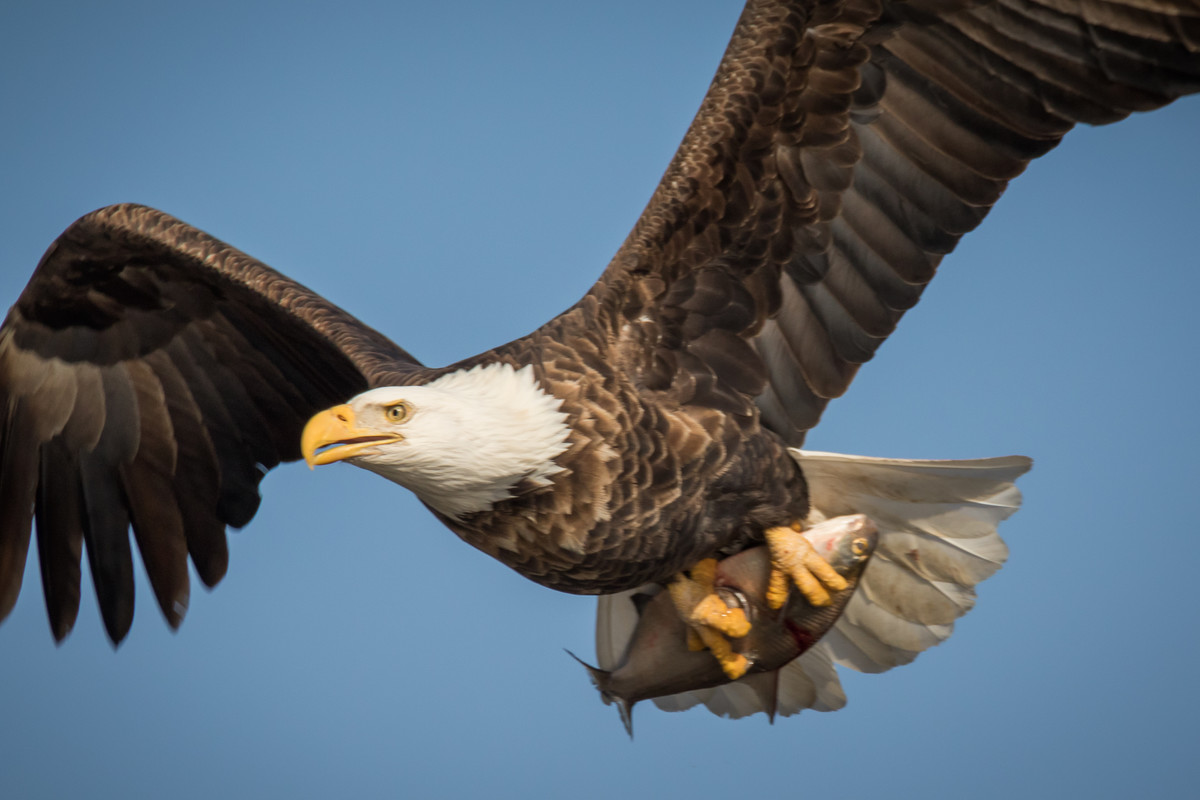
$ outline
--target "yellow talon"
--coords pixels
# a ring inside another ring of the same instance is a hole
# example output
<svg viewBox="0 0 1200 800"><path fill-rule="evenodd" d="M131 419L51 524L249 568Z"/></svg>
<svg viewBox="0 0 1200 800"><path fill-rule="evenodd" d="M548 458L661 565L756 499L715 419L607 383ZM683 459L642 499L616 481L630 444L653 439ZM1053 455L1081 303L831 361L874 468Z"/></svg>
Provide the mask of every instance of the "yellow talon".
<svg viewBox="0 0 1200 800"><path fill-rule="evenodd" d="M706 590L711 590L715 582L717 567L717 559L713 558L708 558L696 563L689 571L691 580L701 586Z"/></svg>
<svg viewBox="0 0 1200 800"><path fill-rule="evenodd" d="M738 608L730 609L720 597L714 593L710 593L701 600L693 609L692 621L713 629L727 636L734 638L740 638L749 633L751 626L742 609Z"/></svg>
<svg viewBox="0 0 1200 800"><path fill-rule="evenodd" d="M691 579L680 574L668 587L676 607L688 625L710 627L729 637L738 638L746 635L750 629L750 624L741 608L730 609L715 592L713 587L716 565L716 559L707 559L693 566Z"/></svg>
<svg viewBox="0 0 1200 800"><path fill-rule="evenodd" d="M690 578L681 574L668 585L668 590L679 614L688 627L688 650L709 649L730 679L737 679L748 671L751 662L744 655L734 653L727 637L740 638L749 633L751 626L743 610L739 608L730 609L714 590L714 585L717 563L715 559L705 559L692 568Z"/></svg>
<svg viewBox="0 0 1200 800"><path fill-rule="evenodd" d="M786 574L772 565L766 596L768 607L772 609L781 608L786 601L790 590L790 585Z"/></svg>
<svg viewBox="0 0 1200 800"><path fill-rule="evenodd" d="M751 662L745 656L733 652L728 640L711 628L702 627L696 630L699 636L717 660L725 673L731 680L735 680L743 676L748 670Z"/></svg>
<svg viewBox="0 0 1200 800"><path fill-rule="evenodd" d="M769 608L780 608L787 600L790 579L812 606L825 606L831 602L830 590L839 591L846 589L848 585L845 579L814 550L810 542L797 531L797 525L772 528L765 531L765 537L771 555L772 567L767 596Z"/></svg>

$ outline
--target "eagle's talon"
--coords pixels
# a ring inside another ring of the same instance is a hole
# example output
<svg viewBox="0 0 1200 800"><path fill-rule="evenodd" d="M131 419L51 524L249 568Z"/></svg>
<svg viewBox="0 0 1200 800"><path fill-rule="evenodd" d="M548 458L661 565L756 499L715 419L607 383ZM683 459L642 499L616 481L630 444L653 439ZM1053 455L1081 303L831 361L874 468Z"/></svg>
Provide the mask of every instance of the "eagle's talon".
<svg viewBox="0 0 1200 800"><path fill-rule="evenodd" d="M770 608L780 608L786 602L789 590L789 578L812 606L826 606L832 601L830 591L841 591L848 587L847 581L833 567L814 550L809 540L797 532L794 526L770 528L764 533L771 556L772 566L767 595L767 601Z"/></svg>
<svg viewBox="0 0 1200 800"><path fill-rule="evenodd" d="M692 650L709 649L720 664L726 675L732 680L743 676L750 667L749 659L733 651L728 638L740 638L749 633L751 626L742 608L729 608L714 590L716 559L705 559L692 568L690 577L680 573L668 586L668 591L681 618L688 627L688 648Z"/></svg>
<svg viewBox="0 0 1200 800"><path fill-rule="evenodd" d="M723 671L731 680L735 680L743 676L748 670L751 664L750 660L745 656L733 651L728 639L710 627L702 627L697 629L697 633L719 663Z"/></svg>
<svg viewBox="0 0 1200 800"><path fill-rule="evenodd" d="M732 638L740 638L749 633L750 624L742 608L729 608L721 598L715 593L710 593L694 606L689 622L707 627Z"/></svg>
<svg viewBox="0 0 1200 800"><path fill-rule="evenodd" d="M790 585L787 575L781 570L773 566L770 572L766 598L768 607L772 609L781 608L786 601L790 590Z"/></svg>

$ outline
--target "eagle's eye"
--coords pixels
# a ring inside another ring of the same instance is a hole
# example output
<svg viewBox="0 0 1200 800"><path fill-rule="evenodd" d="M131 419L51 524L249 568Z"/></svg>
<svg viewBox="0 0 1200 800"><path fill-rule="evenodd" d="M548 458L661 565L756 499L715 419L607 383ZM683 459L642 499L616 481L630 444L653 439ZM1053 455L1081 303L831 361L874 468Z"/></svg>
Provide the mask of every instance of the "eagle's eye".
<svg viewBox="0 0 1200 800"><path fill-rule="evenodd" d="M387 407L385 411L388 421L396 423L402 422L408 417L409 411L408 406L403 402Z"/></svg>

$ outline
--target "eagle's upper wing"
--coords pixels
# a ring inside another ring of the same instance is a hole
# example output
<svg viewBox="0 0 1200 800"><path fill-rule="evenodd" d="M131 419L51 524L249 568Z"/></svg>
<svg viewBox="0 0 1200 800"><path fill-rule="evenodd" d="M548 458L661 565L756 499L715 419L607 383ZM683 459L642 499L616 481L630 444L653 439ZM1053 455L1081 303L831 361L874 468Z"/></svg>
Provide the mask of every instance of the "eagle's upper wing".
<svg viewBox="0 0 1200 800"><path fill-rule="evenodd" d="M189 594L187 562L189 552L202 580L210 586L222 578L228 562L224 526L244 526L258 509L258 481L280 461L299 458L300 431L311 414L377 383L399 383L417 364L407 353L321 297L231 247L161 212L133 204L100 209L76 221L52 244L0 330L0 620L10 611L19 593L34 514L45 598L53 634L60 640L73 626L79 605L81 544L85 541L105 627L114 643L122 640L132 621L134 585L128 530L131 524L159 605L172 627L182 620Z"/></svg>
<svg viewBox="0 0 1200 800"><path fill-rule="evenodd" d="M941 257L984 217L1006 186L1032 159L1049 151L1076 122L1108 123L1200 89L1200 7L1195 0L750 0L697 116L647 207L616 257L582 304L616 316L603 326L637 345L620 349L645 388L672 393L678 400L745 412L755 400L767 425L794 446L817 421L829 399L840 395L934 275Z"/></svg>

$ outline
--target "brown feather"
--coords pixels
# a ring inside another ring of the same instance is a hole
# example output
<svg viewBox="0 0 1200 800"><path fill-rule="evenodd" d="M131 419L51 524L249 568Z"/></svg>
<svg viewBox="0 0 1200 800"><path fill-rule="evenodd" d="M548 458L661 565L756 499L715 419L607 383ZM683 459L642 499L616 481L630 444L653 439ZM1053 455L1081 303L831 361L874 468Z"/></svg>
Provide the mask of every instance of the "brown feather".
<svg viewBox="0 0 1200 800"><path fill-rule="evenodd" d="M62 439L55 439L42 445L35 515L39 560L44 597L52 633L56 641L61 641L73 628L78 612L81 594L81 562L83 543L82 499L78 482L78 464L75 456Z"/></svg>
<svg viewBox="0 0 1200 800"><path fill-rule="evenodd" d="M186 611L190 592L187 565L187 548L183 522L175 499L171 480L176 470L177 450L175 435L165 404L163 387L145 361L130 361L127 365L136 396L140 426L139 449L131 462L120 467L121 485L140 552L162 613L172 628L178 628Z"/></svg>

